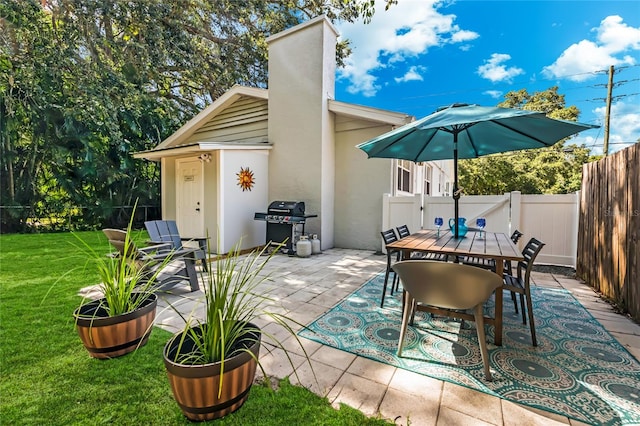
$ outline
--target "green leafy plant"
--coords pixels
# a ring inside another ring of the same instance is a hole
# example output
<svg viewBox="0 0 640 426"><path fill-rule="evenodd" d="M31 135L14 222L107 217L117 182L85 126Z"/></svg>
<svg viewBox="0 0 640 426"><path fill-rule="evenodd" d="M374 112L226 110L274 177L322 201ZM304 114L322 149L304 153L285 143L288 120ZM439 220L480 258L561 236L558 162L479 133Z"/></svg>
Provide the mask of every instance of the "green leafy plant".
<svg viewBox="0 0 640 426"><path fill-rule="evenodd" d="M221 379L219 383L218 396L222 390L226 360L243 352L249 353L255 359L250 347L262 336L279 348L284 348L277 338L256 326L253 321L260 317L270 319L294 336L306 354L292 326L304 326L286 315L268 310L274 300L257 291L259 285L270 279L269 275L263 273L263 269L280 247L267 254L267 247L254 250L245 256L241 256L241 242L237 242L226 256L209 257L209 274L204 277L204 322L192 316L186 318L175 309L185 321L185 328L173 338L178 340L178 349L173 355L173 362L188 365L200 365L219 362ZM291 359L286 351L283 351L291 364ZM264 369L256 359L265 377Z"/></svg>
<svg viewBox="0 0 640 426"><path fill-rule="evenodd" d="M116 253L107 256L97 250L75 234L76 238L80 241L83 253L87 258L84 267L94 267L101 279L97 289L102 295L98 308L91 311L91 316L114 316L134 311L144 304L148 296L159 290L157 279L160 272L172 259L171 252L160 261L152 258L146 259L137 258L136 247L132 235L133 218L136 206L134 208L126 232L122 254ZM83 299L82 304L87 300Z"/></svg>

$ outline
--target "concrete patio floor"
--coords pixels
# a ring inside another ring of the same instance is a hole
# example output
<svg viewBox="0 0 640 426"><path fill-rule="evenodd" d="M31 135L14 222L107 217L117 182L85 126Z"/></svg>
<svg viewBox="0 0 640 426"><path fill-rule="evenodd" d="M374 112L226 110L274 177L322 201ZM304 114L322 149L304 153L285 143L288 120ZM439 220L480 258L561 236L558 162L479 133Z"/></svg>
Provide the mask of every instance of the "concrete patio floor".
<svg viewBox="0 0 640 426"><path fill-rule="evenodd" d="M297 379L282 349L274 349L263 345L260 358L268 375L279 378L290 376L291 383L300 384L325 397L337 408L343 403L359 410L369 416L379 416L401 425L537 425L584 424L559 415L523 406L467 388L438 380L364 358L301 338L317 378L317 383L295 339L265 321L257 324L279 337L292 360L298 375ZM310 323L386 267L386 257L371 251L332 249L308 258L301 258L278 254L271 259L264 272L271 275L272 281L263 283L260 288L278 302L273 310L284 313L303 324ZM616 312L585 284L566 276L533 272L533 280L537 286L564 288L570 291L612 335L636 357L640 360L640 326ZM188 286L177 286L159 305L156 325L174 333L184 322L171 308L165 309L168 301L178 308L183 315L202 315L202 291L188 293Z"/></svg>

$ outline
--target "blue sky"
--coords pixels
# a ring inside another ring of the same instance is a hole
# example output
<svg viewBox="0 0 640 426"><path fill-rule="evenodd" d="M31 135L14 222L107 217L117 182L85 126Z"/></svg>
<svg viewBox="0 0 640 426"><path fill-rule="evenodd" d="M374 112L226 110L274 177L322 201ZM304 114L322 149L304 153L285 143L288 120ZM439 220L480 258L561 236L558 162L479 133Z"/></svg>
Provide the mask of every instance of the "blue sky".
<svg viewBox="0 0 640 426"><path fill-rule="evenodd" d="M558 86L568 105L576 105L581 111L579 121L598 125L602 128L579 133L571 142L585 145L597 153L602 153L609 65L615 66L613 97L610 126L609 153L622 149L640 139L640 1L568 1L516 1L460 0L456 1L400 0L388 10L384 11L384 1L377 0L377 11L370 24L337 24L341 37L351 40L353 53L344 68L338 71L336 86L336 100L411 114L419 118L434 112L438 107L458 102L491 106L503 101L503 95L510 91L524 89L531 93Z"/></svg>

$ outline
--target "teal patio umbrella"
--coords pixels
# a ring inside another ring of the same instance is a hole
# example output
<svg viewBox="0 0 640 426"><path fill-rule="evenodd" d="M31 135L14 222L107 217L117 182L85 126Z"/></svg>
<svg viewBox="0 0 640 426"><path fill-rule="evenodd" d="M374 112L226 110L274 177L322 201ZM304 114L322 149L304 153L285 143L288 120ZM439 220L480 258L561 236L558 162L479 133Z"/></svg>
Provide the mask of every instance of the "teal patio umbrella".
<svg viewBox="0 0 640 426"><path fill-rule="evenodd" d="M454 234L458 238L459 196L457 162L459 158L474 158L490 154L551 146L560 140L581 131L599 127L592 125L548 118L544 113L517 109L461 104L456 104L440 109L432 114L360 144L356 147L367 153L369 158L381 158L402 159L417 162L447 159L454 159L454 179L453 190L455 223Z"/></svg>

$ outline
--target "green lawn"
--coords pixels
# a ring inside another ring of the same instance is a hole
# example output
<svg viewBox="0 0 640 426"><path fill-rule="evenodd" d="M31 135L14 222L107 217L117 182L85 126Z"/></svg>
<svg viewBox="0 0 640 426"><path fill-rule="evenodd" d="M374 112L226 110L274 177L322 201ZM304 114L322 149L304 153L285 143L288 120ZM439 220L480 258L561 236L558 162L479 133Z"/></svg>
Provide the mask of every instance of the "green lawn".
<svg viewBox="0 0 640 426"><path fill-rule="evenodd" d="M116 359L102 361L91 358L83 347L74 328L72 313L82 299L77 294L79 289L97 282L97 274L84 267L84 259L74 236L68 233L49 234L0 235L0 423L10 425L91 425L106 424L129 425L158 425L191 424L181 413L172 396L162 361L162 347L170 336L168 332L155 328L147 345L136 352ZM359 412L345 406L335 411L327 401L306 390L283 381L278 391L262 386L254 386L246 403L239 411L213 423L224 425L298 425L377 425L390 424L379 419L369 419ZM101 232L79 232L77 236L106 252L111 251Z"/></svg>

